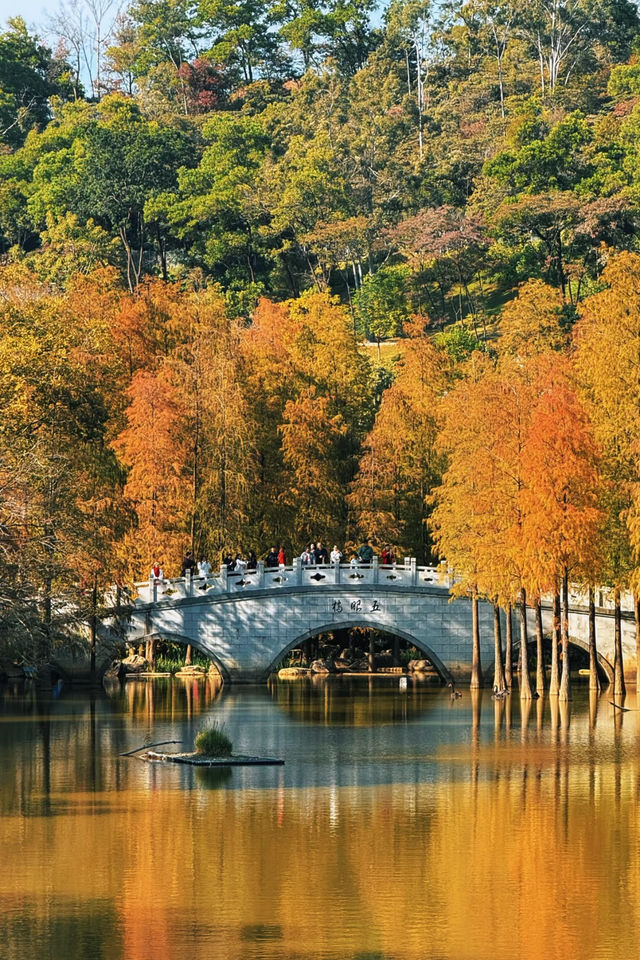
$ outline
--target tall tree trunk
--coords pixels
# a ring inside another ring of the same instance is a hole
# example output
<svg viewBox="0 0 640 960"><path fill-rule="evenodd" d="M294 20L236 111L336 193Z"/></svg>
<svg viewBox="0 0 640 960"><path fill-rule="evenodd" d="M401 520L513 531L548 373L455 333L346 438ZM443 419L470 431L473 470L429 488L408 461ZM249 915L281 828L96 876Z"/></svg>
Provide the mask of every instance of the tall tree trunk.
<svg viewBox="0 0 640 960"><path fill-rule="evenodd" d="M562 605L561 628L562 652L562 667L559 694L559 699L565 701L571 700L570 683L569 635L569 604L568 581L568 568L566 564L563 569L562 590Z"/></svg>
<svg viewBox="0 0 640 960"><path fill-rule="evenodd" d="M521 590L521 597L519 605L520 617L520 699L532 699L532 692L529 674L528 651L528 644L526 592L523 587Z"/></svg>
<svg viewBox="0 0 640 960"><path fill-rule="evenodd" d="M482 676L480 650L480 641L478 607L478 597L477 590L474 588L472 595L472 667L470 689L478 689L482 687Z"/></svg>
<svg viewBox="0 0 640 960"><path fill-rule="evenodd" d="M557 696L559 691L559 672L558 651L561 631L560 626L561 612L560 593L556 590L553 600L553 617L551 663L549 690L550 695Z"/></svg>
<svg viewBox="0 0 640 960"><path fill-rule="evenodd" d="M614 632L615 642L614 665L614 688L613 693L614 697L624 697L626 693L626 688L624 679L621 618L620 595L619 587L616 586L614 590Z"/></svg>
<svg viewBox="0 0 640 960"><path fill-rule="evenodd" d="M97 633L97 574L94 574L91 598L91 612L90 635L90 682L92 686L96 684L96 655Z"/></svg>
<svg viewBox="0 0 640 960"><path fill-rule="evenodd" d="M188 666L192 665L193 658L192 655L192 647L189 643L186 648L186 652L185 656L184 665Z"/></svg>
<svg viewBox="0 0 640 960"><path fill-rule="evenodd" d="M499 691L503 690L506 686L502 652L501 628L500 617L500 607L495 603L493 604L494 620L494 681L493 679L494 688Z"/></svg>
<svg viewBox="0 0 640 960"><path fill-rule="evenodd" d="M636 698L640 697L640 596L634 592L634 606L635 628L636 654L637 665L636 672Z"/></svg>
<svg viewBox="0 0 640 960"><path fill-rule="evenodd" d="M505 649L505 680L507 688L510 690L512 686L513 676L512 668L513 646L513 634L512 611L512 605L509 603L506 608L506 626Z"/></svg>
<svg viewBox="0 0 640 960"><path fill-rule="evenodd" d="M538 596L535 603L536 637L536 690L542 696L545 686L544 652L543 649L543 630L541 601Z"/></svg>
<svg viewBox="0 0 640 960"><path fill-rule="evenodd" d="M588 636L589 648L589 689L597 691L599 693L601 689L597 666L596 620L595 609L595 590L590 584L588 597L589 611Z"/></svg>

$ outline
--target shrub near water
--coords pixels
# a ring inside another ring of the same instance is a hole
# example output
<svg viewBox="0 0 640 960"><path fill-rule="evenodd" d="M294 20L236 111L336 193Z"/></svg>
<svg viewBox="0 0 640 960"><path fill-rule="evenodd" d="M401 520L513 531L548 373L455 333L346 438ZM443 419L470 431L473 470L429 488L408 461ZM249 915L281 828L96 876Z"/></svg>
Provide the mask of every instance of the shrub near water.
<svg viewBox="0 0 640 960"><path fill-rule="evenodd" d="M232 743L222 727L216 724L214 724L200 731L195 738L194 746L197 753L209 756L220 757L227 757L231 755L232 751Z"/></svg>

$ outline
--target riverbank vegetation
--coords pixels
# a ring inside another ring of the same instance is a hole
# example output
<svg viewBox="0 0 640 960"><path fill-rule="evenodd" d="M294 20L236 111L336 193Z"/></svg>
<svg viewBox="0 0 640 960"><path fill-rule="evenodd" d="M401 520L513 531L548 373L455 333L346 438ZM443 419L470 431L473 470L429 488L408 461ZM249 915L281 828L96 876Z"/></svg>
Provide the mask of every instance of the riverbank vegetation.
<svg viewBox="0 0 640 960"><path fill-rule="evenodd" d="M0 642L3 656L37 663L69 632L95 631L107 585L146 577L153 559L174 575L187 548L217 564L224 550L263 553L279 542L290 556L312 539L351 545L365 534L423 562L446 559L463 593L506 607L552 593L564 602L551 669L551 689L568 697L568 582L612 587L617 613L616 692L624 690L618 609L621 590L639 590L640 491L640 259L639 250L640 22L631 2L486 3L480 0L445 5L393 0L376 20L369 0L311 8L247 2L233 6L144 0L126 8L107 44L74 31L72 8L57 18L58 45L48 46L15 18L1 35L0 159Z"/></svg>

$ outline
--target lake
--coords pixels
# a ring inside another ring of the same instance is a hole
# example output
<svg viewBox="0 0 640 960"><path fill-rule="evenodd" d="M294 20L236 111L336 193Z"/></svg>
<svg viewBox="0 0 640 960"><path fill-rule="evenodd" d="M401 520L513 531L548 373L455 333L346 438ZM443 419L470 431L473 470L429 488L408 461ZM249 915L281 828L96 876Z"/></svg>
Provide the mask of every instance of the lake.
<svg viewBox="0 0 640 960"><path fill-rule="evenodd" d="M640 715L633 693L623 714L577 687L568 706L546 699L521 706L517 696L495 703L488 692L452 701L448 691L411 680L403 692L395 677L278 682L270 686L220 689L207 680L130 681L110 694L63 688L56 698L18 687L0 687L0 959L7 960L414 960L510 960L522 956L569 960L610 960L640 955ZM149 741L180 740L173 749L190 749L196 732L210 719L222 720L237 752L283 757L284 767L208 769L145 762L120 755Z"/></svg>

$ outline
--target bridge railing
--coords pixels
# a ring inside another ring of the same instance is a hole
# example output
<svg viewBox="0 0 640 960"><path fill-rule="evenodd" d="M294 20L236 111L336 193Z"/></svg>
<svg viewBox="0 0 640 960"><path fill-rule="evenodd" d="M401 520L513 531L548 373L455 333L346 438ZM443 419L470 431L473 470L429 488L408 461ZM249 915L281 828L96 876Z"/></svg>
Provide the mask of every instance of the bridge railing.
<svg viewBox="0 0 640 960"><path fill-rule="evenodd" d="M255 569L248 570L245 566L231 572L223 565L217 574L206 578L195 576L157 580L153 579L135 584L138 602L151 603L208 595L251 592L251 590L278 589L284 586L301 586L314 587L340 584L352 586L368 585L401 586L424 588L439 586L448 588L451 584L447 573L436 567L417 566L415 558L407 558L402 562L389 565L381 565L376 557L371 564L346 564L304 565L297 557L291 566L267 567L261 560Z"/></svg>

